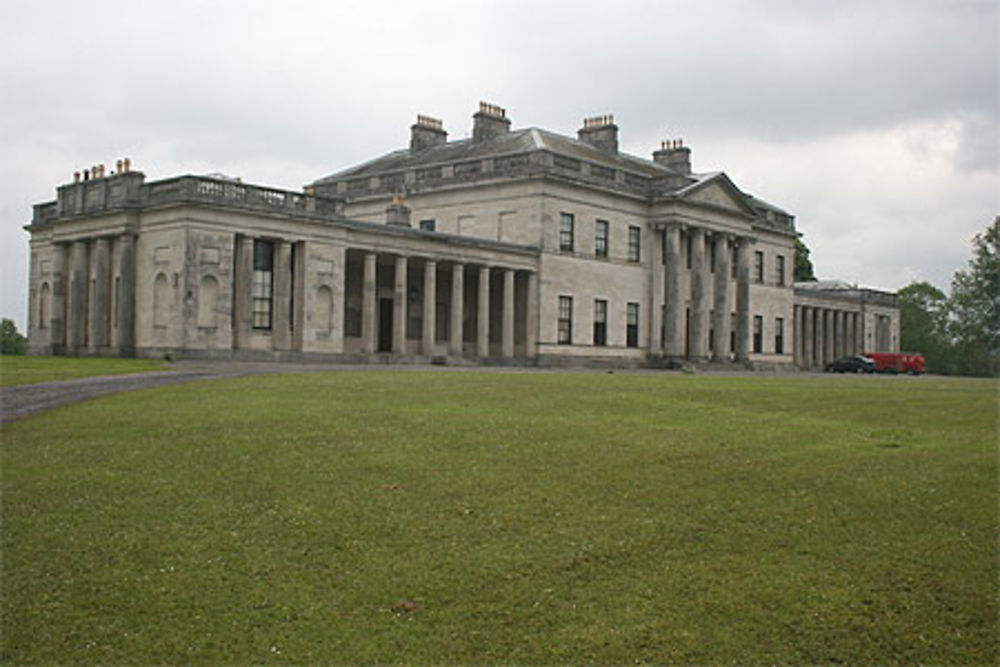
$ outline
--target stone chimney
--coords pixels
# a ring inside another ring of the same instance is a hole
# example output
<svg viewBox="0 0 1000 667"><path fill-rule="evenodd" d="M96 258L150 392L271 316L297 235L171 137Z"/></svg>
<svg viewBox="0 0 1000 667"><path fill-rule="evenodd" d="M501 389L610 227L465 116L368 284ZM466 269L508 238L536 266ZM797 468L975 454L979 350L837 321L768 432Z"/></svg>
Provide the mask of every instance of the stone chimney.
<svg viewBox="0 0 1000 667"><path fill-rule="evenodd" d="M661 142L661 148L653 153L653 160L657 163L668 167L676 171L685 175L691 175L691 149L685 146L680 138Z"/></svg>
<svg viewBox="0 0 1000 667"><path fill-rule="evenodd" d="M411 131L410 152L416 152L432 146L445 143L447 140L447 133L443 128L443 124L441 120L418 114L416 123L410 127Z"/></svg>
<svg viewBox="0 0 1000 667"><path fill-rule="evenodd" d="M397 193L393 195L393 199L391 204L386 210L386 223L389 225L410 227L411 209L404 204L402 195Z"/></svg>
<svg viewBox="0 0 1000 667"><path fill-rule="evenodd" d="M578 139L591 145L607 153L614 155L618 153L618 128L614 123L613 115L609 114L584 119L584 125L578 132Z"/></svg>
<svg viewBox="0 0 1000 667"><path fill-rule="evenodd" d="M485 141L509 132L510 128L510 121L506 116L506 110L498 106L484 102L480 102L478 111L473 117L473 142Z"/></svg>

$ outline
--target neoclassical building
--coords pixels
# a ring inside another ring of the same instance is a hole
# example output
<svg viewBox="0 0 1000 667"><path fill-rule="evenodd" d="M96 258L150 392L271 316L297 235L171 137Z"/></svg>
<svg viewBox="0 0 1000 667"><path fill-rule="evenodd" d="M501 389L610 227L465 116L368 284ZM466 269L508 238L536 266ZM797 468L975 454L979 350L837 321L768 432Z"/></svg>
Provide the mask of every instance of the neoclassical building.
<svg viewBox="0 0 1000 667"><path fill-rule="evenodd" d="M149 182L124 159L109 174L99 165L57 188L56 200L36 205L28 231L31 237L29 346L33 353L258 359L380 360L482 363L655 365L683 361L814 368L840 352L899 345L893 294L882 300L890 324L861 315L877 299L859 300L793 285L795 226L792 215L740 190L723 172L693 172L690 149L677 140L664 141L648 160L619 151L618 128L610 115L587 119L574 138L535 128L513 129L504 109L483 103L473 117L472 137L450 142L440 120L418 115L408 146L318 180L294 193L218 176L184 176ZM889 335L873 333L875 326L888 327Z"/></svg>

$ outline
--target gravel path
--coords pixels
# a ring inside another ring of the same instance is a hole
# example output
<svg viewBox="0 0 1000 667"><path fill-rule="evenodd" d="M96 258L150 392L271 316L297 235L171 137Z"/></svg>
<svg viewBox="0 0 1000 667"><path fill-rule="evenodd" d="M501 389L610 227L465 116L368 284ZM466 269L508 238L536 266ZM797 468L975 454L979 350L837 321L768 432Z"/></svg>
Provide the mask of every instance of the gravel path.
<svg viewBox="0 0 1000 667"><path fill-rule="evenodd" d="M239 376L244 373L206 370L180 370L82 378L9 387L0 389L0 423L9 423L36 413L83 400L118 392L149 388L198 380Z"/></svg>

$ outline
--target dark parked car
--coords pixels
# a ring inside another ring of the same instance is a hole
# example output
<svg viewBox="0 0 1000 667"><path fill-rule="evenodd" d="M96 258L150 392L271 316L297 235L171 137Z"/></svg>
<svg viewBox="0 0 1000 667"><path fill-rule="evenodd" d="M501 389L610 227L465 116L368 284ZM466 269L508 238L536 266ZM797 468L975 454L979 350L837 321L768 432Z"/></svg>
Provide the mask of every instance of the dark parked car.
<svg viewBox="0 0 1000 667"><path fill-rule="evenodd" d="M875 361L865 356L857 355L859 356L843 357L827 364L824 370L828 372L846 373L844 372L857 373L861 372L868 373L874 373L876 369Z"/></svg>

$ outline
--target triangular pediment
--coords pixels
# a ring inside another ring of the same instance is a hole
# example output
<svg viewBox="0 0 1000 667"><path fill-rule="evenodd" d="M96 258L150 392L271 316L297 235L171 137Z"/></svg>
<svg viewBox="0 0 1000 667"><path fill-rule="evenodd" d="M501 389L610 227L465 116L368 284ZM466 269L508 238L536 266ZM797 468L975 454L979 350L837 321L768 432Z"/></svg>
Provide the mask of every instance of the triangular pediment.
<svg viewBox="0 0 1000 667"><path fill-rule="evenodd" d="M731 211L744 216L755 216L755 211L748 203L745 196L724 173L720 173L689 186L677 193L678 198L689 203L702 204Z"/></svg>

